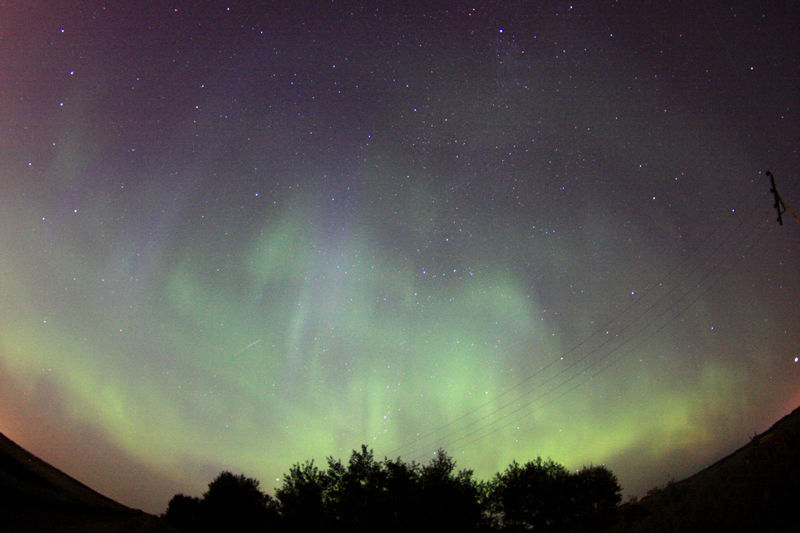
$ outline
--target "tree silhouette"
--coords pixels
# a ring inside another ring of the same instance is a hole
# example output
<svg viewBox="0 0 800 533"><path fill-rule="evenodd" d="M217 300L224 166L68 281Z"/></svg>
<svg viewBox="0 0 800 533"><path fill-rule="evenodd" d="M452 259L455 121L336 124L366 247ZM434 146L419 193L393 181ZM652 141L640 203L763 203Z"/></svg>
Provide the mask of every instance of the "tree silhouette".
<svg viewBox="0 0 800 533"><path fill-rule="evenodd" d="M339 460L328 458L329 502L328 507L339 530L346 531L372 531L384 525L387 520L387 476L382 464L375 460L373 452L363 444L360 451L353 451L346 469Z"/></svg>
<svg viewBox="0 0 800 533"><path fill-rule="evenodd" d="M399 459L391 460L387 458L383 463L387 495L386 507L387 529L395 531L411 531L419 528L423 517L422 509L423 497L421 489L421 468L416 462L406 463Z"/></svg>
<svg viewBox="0 0 800 533"><path fill-rule="evenodd" d="M393 532L417 530L440 531L454 528L463 531L474 530L481 521L482 513L478 484L472 479L472 470L456 472L454 460L441 449L429 465L407 464L398 459L377 461L372 450L363 445L360 450L354 450L347 464L333 458L328 458L328 468L323 472L311 462L294 465L284 477L283 484L276 492L285 526L289 531L318 529L353 532L380 531Z"/></svg>
<svg viewBox="0 0 800 533"><path fill-rule="evenodd" d="M433 530L445 530L450 528L460 531L474 530L479 526L482 516L478 484L472 479L473 471L463 470L456 473L456 463L444 450L439 449L430 463L421 468L421 481L422 485L421 502L425 523Z"/></svg>
<svg viewBox="0 0 800 533"><path fill-rule="evenodd" d="M274 530L277 526L278 518L277 506L273 499L261 491L257 480L225 471L219 474L211 483L201 499L177 494L170 501L164 516L166 522L180 531L189 532L211 532L234 531L250 532Z"/></svg>
<svg viewBox="0 0 800 533"><path fill-rule="evenodd" d="M620 488L614 475L603 467L591 467L572 474L562 466L549 459L544 461L540 457L521 466L513 461L505 471L496 475L489 485L489 507L501 530L511 532L532 530L554 532L580 530L594 530L613 519L613 513L620 500Z"/></svg>
<svg viewBox="0 0 800 533"><path fill-rule="evenodd" d="M201 502L199 498L188 496L181 494L176 494L171 499L163 516L164 520L170 525L180 531L198 531L202 525L201 512Z"/></svg>
<svg viewBox="0 0 800 533"><path fill-rule="evenodd" d="M277 521L277 509L272 498L260 490L258 481L243 475L236 475L226 471L220 474L209 484L207 492L203 495L202 504L205 527L213 531L264 531Z"/></svg>
<svg viewBox="0 0 800 533"><path fill-rule="evenodd" d="M168 523L181 531L264 531L281 530L287 532L323 531L356 533L378 531L385 533L443 531L594 531L610 524L620 500L620 488L614 475L607 468L594 466L572 473L554 461L538 458L523 465L514 462L487 483L475 481L471 470L456 470L456 461L443 450L438 450L429 464L405 463L400 458L376 460L372 450L364 446L354 451L346 463L332 457L327 458L327 468L323 470L310 461L292 465L275 494L276 500L260 491L258 480L224 471L212 481L201 499L178 494L171 499L164 517Z"/></svg>
<svg viewBox="0 0 800 533"><path fill-rule="evenodd" d="M539 457L534 461L530 461L521 466L514 460L504 472L496 475L491 484L491 494L490 498L492 510L504 531L522 531L532 529L538 531L560 531L566 527L567 518L564 514L563 507L568 504L569 495L567 490L569 473L564 467L550 460L544 461Z"/></svg>
<svg viewBox="0 0 800 533"><path fill-rule="evenodd" d="M324 504L324 499L329 491L329 477L317 467L313 461L293 465L283 479L283 483L275 492L276 498L280 506L284 526L287 531L323 531L328 524L326 508Z"/></svg>
<svg viewBox="0 0 800 533"><path fill-rule="evenodd" d="M591 466L581 470L572 476L574 487L574 507L576 527L581 530L588 531L596 531L611 524L614 520L617 508L621 500L621 488L615 475L608 469L602 466Z"/></svg>

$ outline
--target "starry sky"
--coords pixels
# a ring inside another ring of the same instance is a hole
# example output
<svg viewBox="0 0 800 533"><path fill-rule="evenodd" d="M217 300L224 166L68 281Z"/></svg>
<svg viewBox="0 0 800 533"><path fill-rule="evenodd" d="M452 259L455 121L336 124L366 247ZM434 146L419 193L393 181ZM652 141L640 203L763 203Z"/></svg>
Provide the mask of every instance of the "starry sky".
<svg viewBox="0 0 800 533"><path fill-rule="evenodd" d="M772 171L785 204L800 209L800 62L800 5L796 2L275 2L11 2L0 6L0 431L43 458L122 503L159 514L177 491L197 495L224 468L256 477L269 492L295 461L342 457L364 442L378 455L426 462L440 446L483 480L516 460L550 457L570 468L603 463L618 474L626 497L691 473L743 444L800 403L800 310L800 227L787 213L779 226L766 170Z"/></svg>

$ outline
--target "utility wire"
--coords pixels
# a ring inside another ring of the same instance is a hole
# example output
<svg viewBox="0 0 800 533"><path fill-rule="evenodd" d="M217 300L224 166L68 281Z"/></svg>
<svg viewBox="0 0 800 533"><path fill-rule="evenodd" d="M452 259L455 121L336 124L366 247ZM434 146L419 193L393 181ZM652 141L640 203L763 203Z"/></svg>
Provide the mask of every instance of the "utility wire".
<svg viewBox="0 0 800 533"><path fill-rule="evenodd" d="M639 297L628 305L613 318L605 323L594 332L577 343L559 357L541 366L521 380L491 399L476 408L468 410L456 418L429 431L420 434L392 450L392 455L403 450L415 450L428 447L423 443L435 439L440 442L454 436L507 409L529 394L529 385L540 387L547 384L583 363L590 361L589 366L580 372L584 373L613 353L615 343L622 346L634 340L647 326L641 327L627 339L619 337L625 332L644 320L656 306L667 300L703 266L714 261L715 256L733 239L737 238L745 219L740 217L739 223L723 239L715 239L719 244L708 254L704 255L705 247L700 246L662 277L640 293ZM641 312L636 313L629 323L619 326L613 338L603 334L622 321L623 317L647 298L658 288L673 277L678 278L674 288L669 290ZM606 337L603 341L554 375L537 384L531 383L534 379L543 377L543 374L560 362L572 359L571 355L588 345L590 341L599 336ZM501 398L509 397L514 392L518 393L499 407L494 407L490 412L476 419L475 415ZM546 394L575 379L580 374L577 373L541 394ZM601 351L606 345L610 345L608 354L591 361L590 358ZM685 297L686 292L657 316L660 317ZM693 260L700 258L698 262L687 271L684 267ZM468 424L457 427L457 423L468 418L472 420ZM695 286L701 285L711 274L706 274ZM596 375L613 365L618 358L595 374ZM504 418L518 411L514 410L499 417ZM442 430L452 427L456 428L442 435ZM726 253L723 260L727 260L733 251ZM474 434L479 430L467 432L467 436ZM455 441L463 440L466 436L460 436Z"/></svg>
<svg viewBox="0 0 800 533"><path fill-rule="evenodd" d="M466 447L494 434L499 430L517 422L519 416L507 423L502 422L516 413L526 417L557 401L611 368L641 347L644 343L657 335L676 319L691 309L698 300L720 282L734 268L730 265L724 273L714 275L716 271L708 271L697 284L697 289L709 279L714 278L701 290L687 291L655 316L654 324L665 316L690 295L694 296L689 301L660 324L657 328L644 336L639 335L652 325L646 324L631 337L621 342L620 347L632 344L627 350L610 350L606 355L593 359L589 365L580 371L568 376L562 381L535 396L513 410L499 416L496 423L489 428L481 427L447 441L448 445L452 446L470 437L476 436L460 446ZM576 380L598 364L608 359L609 363L557 394L558 389ZM748 250L760 239L761 233L749 239ZM763 234L767 228L762 228Z"/></svg>

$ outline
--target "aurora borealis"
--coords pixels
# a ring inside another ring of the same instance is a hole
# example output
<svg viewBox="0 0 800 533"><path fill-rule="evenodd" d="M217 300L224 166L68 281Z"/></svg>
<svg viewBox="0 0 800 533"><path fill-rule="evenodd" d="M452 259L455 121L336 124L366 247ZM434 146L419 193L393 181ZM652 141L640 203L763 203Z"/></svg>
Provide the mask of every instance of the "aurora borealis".
<svg viewBox="0 0 800 533"><path fill-rule="evenodd" d="M795 2L686 3L592 2L417 3L297 2L255 6L248 2L88 2L0 2L0 432L82 481L125 504L159 513L174 492L197 494L223 468L255 476L268 491L293 462L344 456L364 442L383 455L426 461L439 446L484 479L516 459L548 456L568 467L604 463L617 473L627 496L688 474L729 452L800 404L800 312L800 227L787 213L779 226L765 170L772 170L785 203L800 208L799 5Z"/></svg>

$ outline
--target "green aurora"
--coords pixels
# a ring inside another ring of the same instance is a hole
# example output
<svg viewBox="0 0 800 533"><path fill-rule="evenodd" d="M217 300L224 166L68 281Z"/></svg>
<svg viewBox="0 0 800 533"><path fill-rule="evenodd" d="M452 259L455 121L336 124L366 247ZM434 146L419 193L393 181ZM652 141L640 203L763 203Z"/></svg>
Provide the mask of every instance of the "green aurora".
<svg viewBox="0 0 800 533"><path fill-rule="evenodd" d="M519 22L512 40L513 12L482 16L473 39L461 14L440 13L467 48L449 45L453 34L411 24L402 30L422 42L360 52L356 36L312 24L313 46L275 22L268 46L203 12L169 23L167 53L150 21L175 15L160 11L106 13L92 24L65 6L63 15L42 18L28 34L19 29L42 12L20 8L0 24L0 34L31 49L27 59L2 51L10 76L0 84L2 109L0 197L0 431L107 495L157 514L175 492L198 494L222 468L243 472L272 490L293 462L346 456L363 442L385 456L426 462L440 446L484 480L514 460L548 456L570 468L603 462L619 475L627 496L690 473L731 450L798 404L798 226L776 226L763 166L769 162L780 179L797 172L797 129L768 109L745 110L725 102L734 79L746 96L768 91L773 101L794 102L790 90L728 71L730 55L720 52L740 29L735 21L720 22L717 41L690 38L715 49L719 79L692 91L681 85L681 44L657 67L608 33L636 42L633 27L596 8L614 31L577 30L559 41L542 17ZM113 30L129 26L142 30L141 57L116 44ZM221 51L192 21L216 24ZM786 200L799 198L796 180L780 181ZM561 47L582 59L559 64ZM686 68L699 76L706 66L699 58ZM772 126L770 138L755 135L761 123ZM666 29L651 38L663 44L672 33ZM766 19L781 28L779 8ZM110 31L92 34L94 23ZM652 81L661 72L671 83Z"/></svg>

